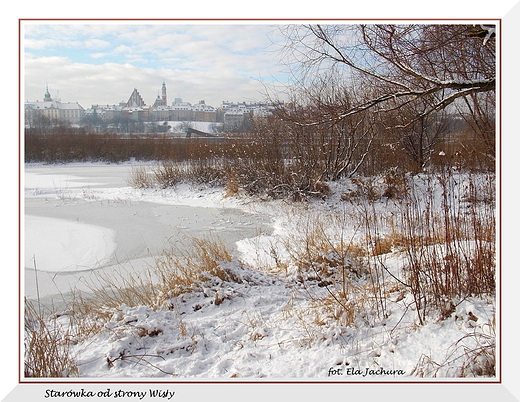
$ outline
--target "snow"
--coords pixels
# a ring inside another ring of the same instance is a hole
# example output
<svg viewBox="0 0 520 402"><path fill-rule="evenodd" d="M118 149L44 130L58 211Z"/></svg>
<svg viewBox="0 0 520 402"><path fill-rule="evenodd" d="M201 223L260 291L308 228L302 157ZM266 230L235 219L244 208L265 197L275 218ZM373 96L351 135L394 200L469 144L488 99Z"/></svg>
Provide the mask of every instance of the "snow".
<svg viewBox="0 0 520 402"><path fill-rule="evenodd" d="M114 236L113 230L97 226L66 220L25 215L25 261L30 261L34 255L39 255L37 269L44 271L72 271L89 270L97 265L101 264L111 256L115 249Z"/></svg>
<svg viewBox="0 0 520 402"><path fill-rule="evenodd" d="M130 171L129 165L79 165L26 166L25 185L25 273L30 276L32 256L37 255L38 269L52 271L59 276L70 270L95 270L118 252L125 235L138 229L126 225L146 214L138 226L153 249L152 255L159 255L164 235L183 229L202 236L210 233L224 235L234 247L232 261L219 262L220 269L229 274L228 280L210 275L187 291L159 305L122 305L107 311L109 319L98 333L85 337L75 335L71 347L81 378L199 379L220 379L233 381L298 379L347 382L382 381L415 381L430 378L459 379L468 354L492 344L495 338L495 300L471 297L457 301L454 311L445 320L433 315L426 317L424 325L418 325L412 296L397 285L387 296L386 317L377 320L377 306L368 298L356 301L356 313L350 316L331 300L329 286L302 275L290 262L291 249L286 246L289 241L297 242L316 221L331 231L336 230L335 219L347 220L357 209L339 201L348 183L337 183L331 186L333 194L329 199L300 204L274 200L260 201L242 195L227 197L223 189L182 185L173 189L133 189L121 178ZM383 257L389 270L399 269L400 253L394 251ZM55 320L66 330L75 318L63 310ZM145 261L146 255L140 252L129 256L133 266ZM343 225L343 238L356 236L358 228ZM392 207L382 203L377 207L384 211ZM364 283L359 282L357 291L362 295ZM497 379L478 377L483 382ZM80 213L80 220L70 219ZM224 212L238 215L222 216Z"/></svg>
<svg viewBox="0 0 520 402"><path fill-rule="evenodd" d="M191 128L207 133L212 133L212 127L222 125L222 123L214 122L192 121L185 122L177 121L167 121L167 125L171 127L169 131L172 132L182 132L182 126L188 124ZM159 125L163 124L164 122L159 121Z"/></svg>

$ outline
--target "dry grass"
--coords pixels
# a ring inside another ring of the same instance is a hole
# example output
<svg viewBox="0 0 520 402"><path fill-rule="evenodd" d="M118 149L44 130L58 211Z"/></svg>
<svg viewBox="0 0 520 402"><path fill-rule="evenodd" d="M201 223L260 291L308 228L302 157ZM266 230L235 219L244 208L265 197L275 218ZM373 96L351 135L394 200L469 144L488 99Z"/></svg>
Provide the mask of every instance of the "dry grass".
<svg viewBox="0 0 520 402"><path fill-rule="evenodd" d="M233 276L232 272L226 269L223 263L228 263L233 260L222 241L218 239L205 239L193 238L191 245L186 251L182 251L176 248L163 252L163 255L155 259L155 272L159 279L159 283L158 288L162 298L172 298L195 288L198 288L200 284L209 280L213 277L219 278L224 281L230 281L241 282L240 278Z"/></svg>
<svg viewBox="0 0 520 402"><path fill-rule="evenodd" d="M423 300L417 307L424 317L429 307L441 308L446 298L463 298L467 296L493 295L496 287L495 266L495 234L496 228L494 203L473 203L461 202L469 192L487 192L486 187L494 186L494 180L487 181L471 175L455 178L450 170L446 170L437 177L436 182L428 183L428 190L421 200L417 193L408 204L402 205L402 210L400 226L409 241L406 246L406 270L408 274L408 280L415 295ZM435 187L441 192L435 197ZM462 185L461 181L466 181L467 185Z"/></svg>
<svg viewBox="0 0 520 402"><path fill-rule="evenodd" d="M351 324L355 313L371 307L380 321L388 316L388 290L397 286L412 295L420 324L424 324L427 315L431 314L446 318L450 313L448 300L461 300L467 297L494 295L496 285L495 268L495 236L494 181L494 175L474 175L470 173L455 176L452 169L447 169L434 176L424 176L422 184L408 183L392 174L380 182L383 188L389 184L398 189L399 196L393 195L392 206L398 209L391 214L382 213L381 204L382 192L360 184L358 198L350 200L358 213L343 220L322 219L311 222L301 229L301 238L291 237L285 246L291 258L289 265L296 267L299 281L324 287L330 292L321 302L324 307L334 304L343 311L334 315L343 322ZM360 229L355 241L345 238L344 232L354 225ZM387 268L386 258L394 258L392 269ZM280 261L277 265L287 271L288 262Z"/></svg>
<svg viewBox="0 0 520 402"><path fill-rule="evenodd" d="M342 283L343 290L335 289L327 296L313 301L316 307L316 315L315 322L318 324L325 324L329 319L341 326L353 326L358 325L357 319L366 317L367 312L373 308L373 291L368 283L358 283L350 281L347 283Z"/></svg>
<svg viewBox="0 0 520 402"><path fill-rule="evenodd" d="M77 311L81 311L84 314L94 310L98 312L115 309L122 305L134 306L141 305L155 306L159 295L157 287L154 283L155 279L151 270L148 270L142 273L132 268L122 268L122 267L109 273L97 274L94 279L87 283L92 296L87 295L75 305Z"/></svg>
<svg viewBox="0 0 520 402"><path fill-rule="evenodd" d="M187 162L169 160L165 160L156 163L148 167L144 166L134 166L127 181L133 188L149 188L153 187L164 188L169 188L174 187L181 182L214 185L218 185L222 186L226 181L226 176L225 167L217 160L203 160Z"/></svg>
<svg viewBox="0 0 520 402"><path fill-rule="evenodd" d="M70 339L69 332L62 329L56 318L52 320L46 320L30 301L25 300L24 323L24 331L25 335L24 372L25 377L72 377L77 375L78 369L74 360L70 353Z"/></svg>
<svg viewBox="0 0 520 402"><path fill-rule="evenodd" d="M71 342L91 336L103 329L106 323L122 305L133 306L145 305L154 308L169 307L168 300L182 294L200 289L202 285L218 278L223 281L243 282L241 276L230 266L233 259L220 239L203 239L193 238L187 252L176 248L165 250L161 256L155 258L154 263L144 274L122 268L116 272L99 276L89 283L91 295L76 294L66 316L51 315L47 317L35 309L33 304L27 301L25 307L25 376L30 377L67 377L77 375L78 371L69 347ZM217 292L214 303L218 306L223 300ZM152 333L137 334L153 336L158 334Z"/></svg>
<svg viewBox="0 0 520 402"><path fill-rule="evenodd" d="M154 182L151 176L151 172L149 172L149 167L141 165L139 166L133 166L131 170L130 176L127 181L129 185L135 188L148 188L153 186Z"/></svg>
<svg viewBox="0 0 520 402"><path fill-rule="evenodd" d="M278 261L278 266L286 272L295 270L295 279L305 286L307 296L311 299L315 317L314 322L319 325L333 321L342 326L357 325L356 320L361 317L366 318L368 311L379 311L378 300L382 297L373 277L372 267L367 263L367 258L371 255L369 249L353 239L342 234L352 216L342 214L332 217L324 218L314 221L306 227L301 227L301 238L291 237L285 244L285 249L290 257L290 261Z"/></svg>
<svg viewBox="0 0 520 402"><path fill-rule="evenodd" d="M218 278L224 281L242 281L233 272L225 267L225 263L231 262L232 258L222 241L218 239L206 239L192 238L189 247L172 247L168 250L164 250L162 254L154 258L154 262L144 273L140 273L136 270L122 269L114 273L98 276L95 282L90 283L90 287L93 297L85 299L82 304L99 311L118 309L121 305L134 306L145 305L154 308L159 308L170 299L199 288L201 284L214 278ZM85 311L84 307L77 306L80 310Z"/></svg>
<svg viewBox="0 0 520 402"><path fill-rule="evenodd" d="M494 324L486 324L489 330L488 333L478 332L469 333L461 338L447 349L447 356L441 361L436 361L430 356L422 355L412 371L412 375L420 377L460 377L464 378L469 377L473 378L478 377L496 377L496 336Z"/></svg>

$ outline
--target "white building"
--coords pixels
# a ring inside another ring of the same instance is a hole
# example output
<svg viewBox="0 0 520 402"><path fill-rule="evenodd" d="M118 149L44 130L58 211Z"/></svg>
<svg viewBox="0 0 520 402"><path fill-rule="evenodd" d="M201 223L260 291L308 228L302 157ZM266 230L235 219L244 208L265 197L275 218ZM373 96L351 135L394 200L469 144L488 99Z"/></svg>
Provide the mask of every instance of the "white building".
<svg viewBox="0 0 520 402"><path fill-rule="evenodd" d="M232 127L237 127L256 117L265 117L271 114L275 107L275 105L263 103L254 103L240 102L236 103L232 102L224 101L221 107L223 114L225 124Z"/></svg>
<svg viewBox="0 0 520 402"><path fill-rule="evenodd" d="M50 120L57 120L67 122L73 124L79 124L83 120L84 112L84 108L76 102L72 103L72 102L63 103L58 99L52 99L47 87L43 101L39 101L31 102L27 101L24 106L26 124L30 125L36 119L40 117L44 117Z"/></svg>

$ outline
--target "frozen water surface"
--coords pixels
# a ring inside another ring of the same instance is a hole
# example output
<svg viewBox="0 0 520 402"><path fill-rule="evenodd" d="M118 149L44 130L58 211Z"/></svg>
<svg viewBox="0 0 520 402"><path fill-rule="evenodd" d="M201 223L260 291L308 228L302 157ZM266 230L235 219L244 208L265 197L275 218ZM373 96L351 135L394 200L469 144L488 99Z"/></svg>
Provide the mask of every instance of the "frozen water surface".
<svg viewBox="0 0 520 402"><path fill-rule="evenodd" d="M193 237L217 236L226 243L232 252L237 252L236 242L255 236L270 230L268 219L236 208L232 201L226 203L217 191L195 192L185 187L178 189L141 191L131 188L128 182L132 165L112 165L78 164L74 165L47 165L26 166L24 181L25 193L24 236L23 247L25 283L25 296L32 299L39 297L45 304L59 304L71 289L86 289L85 282L97 275L115 272L148 270L154 256L160 255L165 249L182 248Z"/></svg>

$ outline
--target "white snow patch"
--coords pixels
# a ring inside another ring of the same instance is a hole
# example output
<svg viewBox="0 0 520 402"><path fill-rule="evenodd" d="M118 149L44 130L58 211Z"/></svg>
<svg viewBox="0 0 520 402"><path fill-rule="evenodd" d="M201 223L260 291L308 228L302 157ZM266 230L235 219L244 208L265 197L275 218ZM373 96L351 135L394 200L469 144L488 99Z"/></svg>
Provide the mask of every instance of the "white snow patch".
<svg viewBox="0 0 520 402"><path fill-rule="evenodd" d="M24 178L25 190L46 188L53 189L59 189L78 188L101 184L93 181L86 181L80 177L66 174L55 174L49 175L39 174L35 172L26 172Z"/></svg>
<svg viewBox="0 0 520 402"><path fill-rule="evenodd" d="M25 266L31 268L36 264L38 270L55 272L62 271L74 271L89 270L97 267L109 258L115 250L114 232L110 229L68 220L25 215Z"/></svg>

